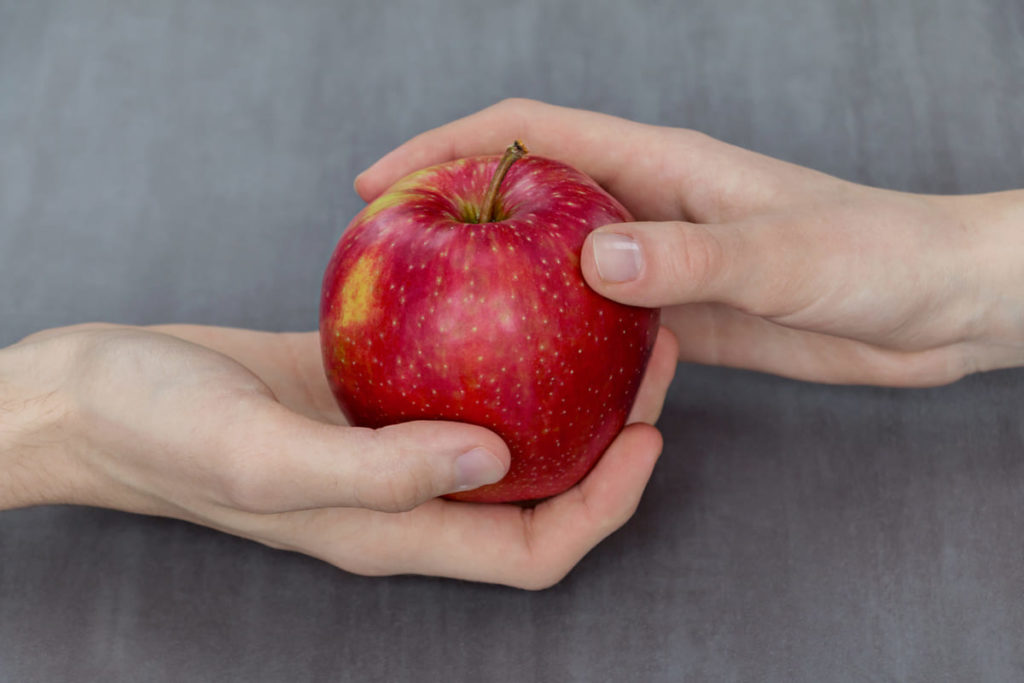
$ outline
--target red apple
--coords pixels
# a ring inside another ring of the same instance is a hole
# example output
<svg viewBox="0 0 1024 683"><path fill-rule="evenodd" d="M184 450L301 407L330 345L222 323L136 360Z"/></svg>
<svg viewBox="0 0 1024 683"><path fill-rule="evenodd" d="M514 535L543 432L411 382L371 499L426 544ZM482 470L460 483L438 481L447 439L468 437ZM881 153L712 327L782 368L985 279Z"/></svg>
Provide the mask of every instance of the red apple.
<svg viewBox="0 0 1024 683"><path fill-rule="evenodd" d="M626 422L660 326L658 311L621 305L597 295L583 282L579 254L588 232L601 225L632 220L625 208L584 174L558 161L531 155L517 142L502 156L462 159L421 170L400 181L358 213L340 240L326 270L322 291L320 331L325 370L338 404L353 425L375 427L418 419L456 420L493 429L511 447L511 469L501 482L449 496L466 501L497 502L543 498L567 490L587 473Z"/></svg>

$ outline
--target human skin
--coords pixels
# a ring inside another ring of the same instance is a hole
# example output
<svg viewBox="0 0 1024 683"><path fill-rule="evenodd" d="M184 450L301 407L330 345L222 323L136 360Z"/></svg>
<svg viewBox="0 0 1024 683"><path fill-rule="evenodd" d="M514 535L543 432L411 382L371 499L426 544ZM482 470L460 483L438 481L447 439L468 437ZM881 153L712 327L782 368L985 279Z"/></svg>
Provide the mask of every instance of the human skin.
<svg viewBox="0 0 1024 683"><path fill-rule="evenodd" d="M94 324L44 331L0 351L0 509L59 503L89 505L187 520L279 548L305 553L356 573L374 575L409 573L437 575L537 589L555 584L599 541L631 517L661 449L661 437L653 426L675 368L676 347L670 332L661 333L629 421L590 475L566 493L532 507L466 504L436 498L467 485L456 461L464 453L486 451L467 474L478 485L499 479L508 468L508 450L496 435L478 426L446 422L412 422L376 430L347 427L326 382L317 333L276 334L225 328L175 325L144 328Z"/></svg>
<svg viewBox="0 0 1024 683"><path fill-rule="evenodd" d="M453 503L432 498L453 485L452 462L467 447L483 446L506 466L507 452L494 434L465 425L405 425L381 437L343 427L324 378L315 334L278 335L220 328L175 326L156 328L72 328L46 332L0 352L0 508L56 502L89 504L177 517L324 559L344 569L365 574L423 573L541 589L556 582L594 545L630 518L662 446L657 431L644 423L627 426L583 483L533 509ZM385 156L356 180L356 189L368 202L408 172L455 158L496 153L520 137L538 154L558 159L587 172L620 200L640 222L601 227L587 239L580 257L584 275L595 291L624 303L663 307L662 319L677 335L662 331L629 422L654 422L677 360L742 367L813 381L902 386L942 385L972 372L1024 365L1024 191L944 197L904 193L865 187L719 142L694 131L659 127L523 100L511 100L419 136ZM364 472L347 440L381 442L382 467ZM409 474L394 456L402 451L421 455ZM435 444L427 454L409 444Z"/></svg>
<svg viewBox="0 0 1024 683"><path fill-rule="evenodd" d="M624 204L639 222L604 226L590 235L580 258L586 280L597 292L623 303L663 308L662 320L679 338L680 360L753 369L810 381L897 386L925 386L949 383L972 372L1024 365L1024 190L961 196L922 195L867 187L729 145L692 130L645 125L602 114L564 108L528 100L509 100L418 136L389 153L356 179L356 189L367 202L409 171L452 159L496 152L513 139L521 139L536 153L561 160L589 174Z"/></svg>

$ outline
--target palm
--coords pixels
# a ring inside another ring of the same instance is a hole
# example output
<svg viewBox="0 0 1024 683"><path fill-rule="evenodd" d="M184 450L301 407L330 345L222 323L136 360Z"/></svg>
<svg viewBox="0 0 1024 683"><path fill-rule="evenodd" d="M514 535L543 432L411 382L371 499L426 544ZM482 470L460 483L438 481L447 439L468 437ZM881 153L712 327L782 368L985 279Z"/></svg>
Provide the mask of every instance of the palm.
<svg viewBox="0 0 1024 683"><path fill-rule="evenodd" d="M660 447L657 433L649 427L633 425L625 429L590 475L568 492L528 509L517 505L481 505L432 500L406 513L388 513L356 508L323 508L257 515L237 511L213 522L206 518L203 523L277 547L304 552L351 571L368 574L418 573L450 576L539 588L558 580L587 551L631 516ZM286 408L326 423L345 425L328 387L322 367L317 333L275 334L236 329L178 325L150 328L216 351L244 366L265 384ZM659 414L663 398L674 371L676 349L671 334L661 334L629 421L653 422ZM238 366L231 362L232 371L223 375L224 381L238 383Z"/></svg>

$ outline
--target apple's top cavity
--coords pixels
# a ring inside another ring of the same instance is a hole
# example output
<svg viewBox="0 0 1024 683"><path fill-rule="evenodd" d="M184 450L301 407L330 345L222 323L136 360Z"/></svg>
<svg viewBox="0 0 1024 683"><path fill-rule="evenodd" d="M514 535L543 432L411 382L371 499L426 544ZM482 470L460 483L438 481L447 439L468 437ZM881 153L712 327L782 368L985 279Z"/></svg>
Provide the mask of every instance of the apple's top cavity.
<svg viewBox="0 0 1024 683"><path fill-rule="evenodd" d="M478 216L466 215L465 210L463 217L466 222L483 224L502 219L498 199L499 192L501 184L513 163L528 153L526 146L519 140L515 140L505 151L497 166L486 193L482 207Z"/></svg>

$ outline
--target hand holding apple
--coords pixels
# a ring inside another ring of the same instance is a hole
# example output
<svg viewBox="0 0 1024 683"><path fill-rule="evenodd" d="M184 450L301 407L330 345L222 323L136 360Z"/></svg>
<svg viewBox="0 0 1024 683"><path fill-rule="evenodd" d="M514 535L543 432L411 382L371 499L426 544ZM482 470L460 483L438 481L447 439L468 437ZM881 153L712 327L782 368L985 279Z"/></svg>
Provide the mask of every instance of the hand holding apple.
<svg viewBox="0 0 1024 683"><path fill-rule="evenodd" d="M594 545L625 522L635 508L661 447L658 432L648 424L631 424L614 441L596 468L573 490L528 510L512 505L468 505L435 498L456 485L453 462L464 449L481 445L508 461L499 437L481 428L447 421L408 423L377 431L347 427L327 385L316 332L276 334L246 330L184 325L143 328L94 324L42 331L0 353L0 509L67 502L179 518L264 543L314 556L346 570L366 574L419 573L537 588L554 584ZM674 369L675 342L667 333L660 336L629 421L654 422Z"/></svg>
<svg viewBox="0 0 1024 683"><path fill-rule="evenodd" d="M604 296L632 305L663 306L663 323L678 333L682 360L744 367L814 381L915 386L948 383L970 372L1024 364L1024 237L1024 191L945 197L889 191L859 185L719 142L695 131L645 125L610 116L521 100L510 100L421 135L388 154L357 179L356 188L368 202L409 171L456 158L493 153L512 137L528 138L535 151L567 162L591 175L643 222L600 226L584 245L581 264L586 281Z"/></svg>
<svg viewBox="0 0 1024 683"><path fill-rule="evenodd" d="M531 155L517 142L503 156L462 159L415 172L375 199L352 222L337 247L323 280L321 331L325 370L340 405L353 424L374 427L420 419L444 419L486 426L501 436L511 449L511 470L499 483L449 496L464 500L495 502L544 498L564 491L581 480L624 426L658 332L658 311L622 305L597 295L582 279L578 257L587 235L597 226L631 220L624 208L586 176L560 162Z"/></svg>

